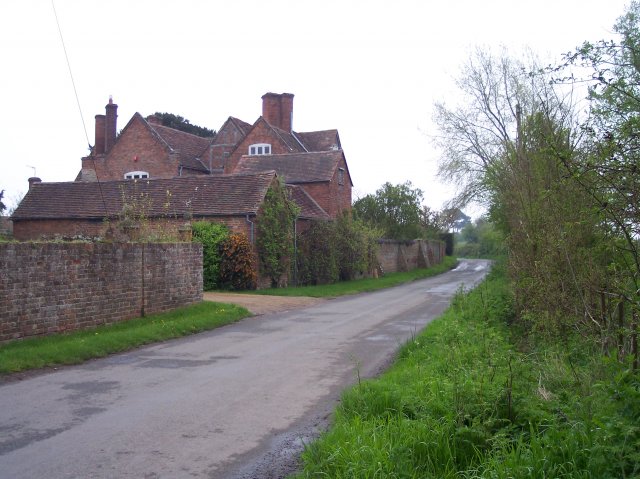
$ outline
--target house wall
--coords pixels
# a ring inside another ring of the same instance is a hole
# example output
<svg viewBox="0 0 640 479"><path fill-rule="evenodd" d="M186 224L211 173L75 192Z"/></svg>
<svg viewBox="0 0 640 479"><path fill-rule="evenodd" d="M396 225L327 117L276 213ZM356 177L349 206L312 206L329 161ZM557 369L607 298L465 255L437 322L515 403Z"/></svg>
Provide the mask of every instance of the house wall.
<svg viewBox="0 0 640 479"><path fill-rule="evenodd" d="M76 237L91 238L103 236L106 229L105 223L101 220L66 220L62 219L58 220L49 219L47 220L14 220L14 238L20 241L23 241L62 238L72 238Z"/></svg>
<svg viewBox="0 0 640 479"><path fill-rule="evenodd" d="M445 246L443 242L434 240L414 240L406 241L388 240L379 240L378 261L384 273L404 271L409 271L418 268L429 267L441 263L445 256Z"/></svg>
<svg viewBox="0 0 640 479"><path fill-rule="evenodd" d="M15 339L94 327L138 317L142 314L156 313L199 302L202 298L202 245L195 243L159 243L153 244L113 243L0 243L0 325L0 342Z"/></svg>
<svg viewBox="0 0 640 479"><path fill-rule="evenodd" d="M212 170L224 169L228 159L238 143L243 138L243 133L228 120L216 134L215 142L209 149L203 160L208 162L210 161Z"/></svg>
<svg viewBox="0 0 640 479"><path fill-rule="evenodd" d="M224 173L233 173L240 159L244 155L248 155L250 145L260 143L266 143L271 145L272 154L281 154L292 153L287 146L266 122L263 120L257 122L253 129L249 133L238 145L236 149L231 154L225 164Z"/></svg>
<svg viewBox="0 0 640 479"><path fill-rule="evenodd" d="M98 179L102 181L111 180L122 180L125 173L133 171L145 171L149 173L151 178L172 178L178 176L178 162L170 157L167 149L143 122L144 121L136 116L123 132L115 145L106 155L98 155L94 157L86 157L82 159L82 169L95 169Z"/></svg>
<svg viewBox="0 0 640 479"><path fill-rule="evenodd" d="M335 219L342 210L351 210L351 185L345 171L345 181L343 185L338 184L337 170L331 182L323 182L296 184L303 189L328 213L330 217Z"/></svg>

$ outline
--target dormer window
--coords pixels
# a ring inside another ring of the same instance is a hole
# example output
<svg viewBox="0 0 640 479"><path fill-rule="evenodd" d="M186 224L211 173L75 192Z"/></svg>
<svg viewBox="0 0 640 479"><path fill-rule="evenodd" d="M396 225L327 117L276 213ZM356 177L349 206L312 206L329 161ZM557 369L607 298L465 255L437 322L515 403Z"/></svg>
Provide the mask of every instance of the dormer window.
<svg viewBox="0 0 640 479"><path fill-rule="evenodd" d="M258 144L254 144L249 146L249 155L270 155L271 153L271 144L260 143Z"/></svg>
<svg viewBox="0 0 640 479"><path fill-rule="evenodd" d="M127 179L142 179L149 178L149 173L144 171L134 171L126 173L125 172L124 178Z"/></svg>

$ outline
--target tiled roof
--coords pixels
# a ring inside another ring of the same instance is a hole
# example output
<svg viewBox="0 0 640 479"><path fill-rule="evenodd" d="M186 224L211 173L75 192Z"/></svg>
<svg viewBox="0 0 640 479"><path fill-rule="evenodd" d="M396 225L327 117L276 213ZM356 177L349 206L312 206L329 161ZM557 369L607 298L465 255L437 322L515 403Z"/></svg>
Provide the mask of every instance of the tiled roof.
<svg viewBox="0 0 640 479"><path fill-rule="evenodd" d="M307 150L311 152L324 151L331 151L341 149L338 132L335 128L331 130L328 130L312 132L295 132L295 134L305 146Z"/></svg>
<svg viewBox="0 0 640 479"><path fill-rule="evenodd" d="M94 219L117 216L122 210L125 203L144 205L145 212L150 217L169 216L189 214L196 216L219 216L255 214L262 203L267 190L275 177L275 171L256 174L200 176L169 179L153 179L112 181L100 183L91 182L38 183L33 185L14 213L13 219Z"/></svg>
<svg viewBox="0 0 640 479"><path fill-rule="evenodd" d="M269 125L273 130L283 141L287 146L291 152L296 152L300 153L308 151L302 143L291 133L276 127Z"/></svg>
<svg viewBox="0 0 640 479"><path fill-rule="evenodd" d="M299 186L291 185L287 185L287 188L290 193L291 198L300 208L299 217L303 219L322 220L326 220L330 219L329 215L324 211L310 195Z"/></svg>
<svg viewBox="0 0 640 479"><path fill-rule="evenodd" d="M203 155L213 139L205 138L178 130L153 123L148 123L150 128L155 131L160 138L173 150L178 153L178 157L182 166L199 171L208 171L207 167L199 160Z"/></svg>
<svg viewBox="0 0 640 479"><path fill-rule="evenodd" d="M238 173L256 173L271 170L275 170L279 176L284 177L285 182L289 184L330 181L343 155L343 151L328 151L324 152L297 153L274 155L265 155L245 156L241 157L235 170Z"/></svg>
<svg viewBox="0 0 640 479"><path fill-rule="evenodd" d="M229 121L230 121L245 135L249 132L252 127L252 125L237 118L233 117L229 117Z"/></svg>

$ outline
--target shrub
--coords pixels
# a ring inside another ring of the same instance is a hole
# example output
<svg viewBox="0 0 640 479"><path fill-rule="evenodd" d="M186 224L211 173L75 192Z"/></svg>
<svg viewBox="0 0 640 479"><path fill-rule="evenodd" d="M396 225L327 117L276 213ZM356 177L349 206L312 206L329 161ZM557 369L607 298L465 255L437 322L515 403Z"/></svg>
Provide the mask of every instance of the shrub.
<svg viewBox="0 0 640 479"><path fill-rule="evenodd" d="M202 243L203 247L203 285L205 290L210 290L220 287L220 263L221 259L220 250L221 244L228 238L229 234L228 228L222 224L202 221L192 223L193 241Z"/></svg>
<svg viewBox="0 0 640 479"><path fill-rule="evenodd" d="M298 244L297 261L298 271L297 280L298 284L309 285L328 284L336 282L339 278L339 274L335 244L335 227L333 223L329 222L313 222L309 228L298 236Z"/></svg>
<svg viewBox="0 0 640 479"><path fill-rule="evenodd" d="M297 264L299 273L298 278L300 284L325 284L335 282L339 280L352 280L375 269L377 265L377 244L378 232L366 226L361 222L353 219L349 213L343 213L335 222L315 223L306 231L298 236L298 243Z"/></svg>
<svg viewBox="0 0 640 479"><path fill-rule="evenodd" d="M238 233L232 233L221 243L220 252L221 259L220 266L220 283L223 288L235 290L250 289L255 289L257 277L255 259L250 242L244 234Z"/></svg>
<svg viewBox="0 0 640 479"><path fill-rule="evenodd" d="M359 275L365 274L375 268L377 242L376 240L379 235L373 230L366 226L362 222L353 220L349 213L344 213L337 219L335 224L336 234L336 247L339 269L339 276L340 280L350 280L354 279Z"/></svg>

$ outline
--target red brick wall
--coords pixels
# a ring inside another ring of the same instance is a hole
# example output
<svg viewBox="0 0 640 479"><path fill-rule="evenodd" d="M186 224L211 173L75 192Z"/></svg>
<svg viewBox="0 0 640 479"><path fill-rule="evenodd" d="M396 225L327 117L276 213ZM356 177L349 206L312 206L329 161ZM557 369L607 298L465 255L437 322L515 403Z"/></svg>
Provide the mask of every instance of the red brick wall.
<svg viewBox="0 0 640 479"><path fill-rule="evenodd" d="M114 243L0 243L0 341L93 327L139 317L143 307L145 314L160 312L202 301L202 246L196 243L162 243L150 244Z"/></svg>
<svg viewBox="0 0 640 479"><path fill-rule="evenodd" d="M95 169L99 180L103 181L110 180L124 180L124 174L133 171L145 171L149 173L151 178L172 178L178 176L178 162L170 157L168 151L144 124L142 119L136 116L107 155L99 155L95 157L87 157L82 159L82 168Z"/></svg>
<svg viewBox="0 0 640 479"><path fill-rule="evenodd" d="M286 145L273 131L263 119L257 123L253 129L244 140L239 143L236 149L232 152L225 165L224 173L233 173L240 159L244 155L248 155L250 145L260 143L266 143L271 145L272 154L281 154L290 153L289 149Z"/></svg>
<svg viewBox="0 0 640 479"><path fill-rule="evenodd" d="M202 159L208 165L210 161L212 170L219 170L224 168L227 160L235 148L237 144L243 137L243 133L230 122L226 122L220 130L216 134L215 144L211 146Z"/></svg>
<svg viewBox="0 0 640 479"><path fill-rule="evenodd" d="M107 223L102 220L16 220L14 224L14 238L21 241L63 239L93 239L109 237L127 241L126 232L121 232L116 220ZM189 224L189 220L170 218L150 219L140 228L131 232L132 239L137 240L136 236L141 237L158 236L156 237L187 239L182 232ZM194 218L194 222L201 219L207 221L223 223L235 232L243 233L250 237L250 225L246 220L245 216L237 217L216 217ZM112 228L112 232L108 232L108 228Z"/></svg>
<svg viewBox="0 0 640 479"><path fill-rule="evenodd" d="M60 237L72 238L77 237L91 238L103 236L106 229L105 223L101 220L14 220L14 238L21 241L48 239L52 239Z"/></svg>
<svg viewBox="0 0 640 479"><path fill-rule="evenodd" d="M333 178L330 182L322 182L301 184L297 185L302 188L328 213L331 218L336 218L342 210L351 210L351 194L352 190L346 170L344 176L345 180L343 185L338 183L338 172L336 171Z"/></svg>

